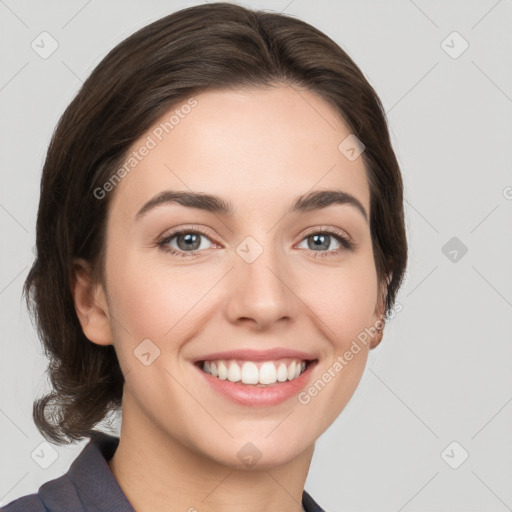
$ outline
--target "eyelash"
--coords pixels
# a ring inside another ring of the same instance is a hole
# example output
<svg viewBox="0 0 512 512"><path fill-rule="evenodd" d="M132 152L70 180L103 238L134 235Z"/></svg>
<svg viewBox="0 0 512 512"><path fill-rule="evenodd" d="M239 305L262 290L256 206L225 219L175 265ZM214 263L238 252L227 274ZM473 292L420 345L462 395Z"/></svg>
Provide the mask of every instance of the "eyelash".
<svg viewBox="0 0 512 512"><path fill-rule="evenodd" d="M342 246L343 247L335 250L316 251L308 250L308 252L313 253L313 257L325 257L334 256L340 254L341 252L353 250L355 245L345 233L340 230L329 228L311 232L305 235L301 241L313 235L320 234L333 236L339 241ZM192 229L184 228L169 234L159 241L157 243L158 246L164 253L171 254L178 257L185 257L194 256L203 251L202 250L186 251L177 250L167 245L172 239L181 234L201 234L210 240L210 235L206 232L197 228Z"/></svg>

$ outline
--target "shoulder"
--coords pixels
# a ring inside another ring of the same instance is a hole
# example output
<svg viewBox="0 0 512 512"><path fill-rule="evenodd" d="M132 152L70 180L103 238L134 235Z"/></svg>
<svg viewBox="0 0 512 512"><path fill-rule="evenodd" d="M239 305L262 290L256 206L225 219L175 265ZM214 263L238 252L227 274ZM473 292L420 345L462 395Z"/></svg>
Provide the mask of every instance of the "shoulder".
<svg viewBox="0 0 512 512"><path fill-rule="evenodd" d="M95 432L89 441L64 475L49 481L40 486L38 492L20 497L0 508L0 512L83 512L96 511L105 509L123 512L134 512L116 481L107 464L107 460L112 456L119 442L119 438L100 432Z"/></svg>
<svg viewBox="0 0 512 512"><path fill-rule="evenodd" d="M47 509L45 507L38 494L30 494L16 499L0 509L1 512L47 512Z"/></svg>
<svg viewBox="0 0 512 512"><path fill-rule="evenodd" d="M60 477L45 483L40 487L38 493L31 494L17 498L0 509L0 512L68 512L72 510L75 512L81 512L83 508L78 497L76 488L66 474Z"/></svg>
<svg viewBox="0 0 512 512"><path fill-rule="evenodd" d="M304 507L305 512L326 512L312 497L306 490L303 490L302 501L303 509Z"/></svg>

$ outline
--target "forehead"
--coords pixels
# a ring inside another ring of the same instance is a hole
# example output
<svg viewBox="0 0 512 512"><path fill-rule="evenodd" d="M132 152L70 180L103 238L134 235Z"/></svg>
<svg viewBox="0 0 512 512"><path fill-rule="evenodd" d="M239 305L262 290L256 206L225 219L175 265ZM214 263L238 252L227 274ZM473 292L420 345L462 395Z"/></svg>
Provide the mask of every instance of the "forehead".
<svg viewBox="0 0 512 512"><path fill-rule="evenodd" d="M242 208L259 208L263 204L281 203L284 208L289 206L286 197L293 198L312 189L325 188L338 188L354 195L369 211L369 194L364 163L361 157L351 161L340 151L339 146L352 132L335 109L314 92L289 87L278 86L267 88L207 91L176 104L133 144L128 153L125 167L128 171L116 187L111 208L121 207L125 212L136 212L144 202L165 189L202 191L228 198L236 211Z"/></svg>

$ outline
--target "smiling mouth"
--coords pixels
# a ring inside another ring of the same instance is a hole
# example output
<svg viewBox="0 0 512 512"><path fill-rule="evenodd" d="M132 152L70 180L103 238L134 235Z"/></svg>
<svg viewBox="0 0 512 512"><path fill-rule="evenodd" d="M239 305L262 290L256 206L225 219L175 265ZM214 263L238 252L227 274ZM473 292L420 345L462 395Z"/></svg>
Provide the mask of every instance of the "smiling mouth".
<svg viewBox="0 0 512 512"><path fill-rule="evenodd" d="M301 376L311 364L318 360L306 360L295 358L281 358L276 360L262 361L238 360L231 359L229 360L223 359L207 361L197 361L195 364L205 373L220 380L228 381L242 385L246 385L254 387L268 387L295 380Z"/></svg>

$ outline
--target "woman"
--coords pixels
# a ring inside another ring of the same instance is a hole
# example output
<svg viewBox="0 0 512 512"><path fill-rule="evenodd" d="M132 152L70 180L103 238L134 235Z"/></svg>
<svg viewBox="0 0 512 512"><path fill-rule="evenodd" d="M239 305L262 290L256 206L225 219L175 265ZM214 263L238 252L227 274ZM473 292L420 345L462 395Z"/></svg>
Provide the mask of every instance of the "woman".
<svg viewBox="0 0 512 512"><path fill-rule="evenodd" d="M184 9L146 26L116 46L95 69L59 121L44 164L37 224L37 257L24 286L48 356L53 392L34 403L34 419L41 433L53 443L91 439L65 475L42 485L38 493L16 499L3 510L144 511L323 511L304 488L316 440L344 409L359 383L369 352L382 340L385 315L391 310L404 273L407 257L400 170L392 148L381 102L358 68L340 47L314 27L288 16L252 10L228 3L212 3ZM123 410L120 438L94 429L112 411Z"/></svg>

